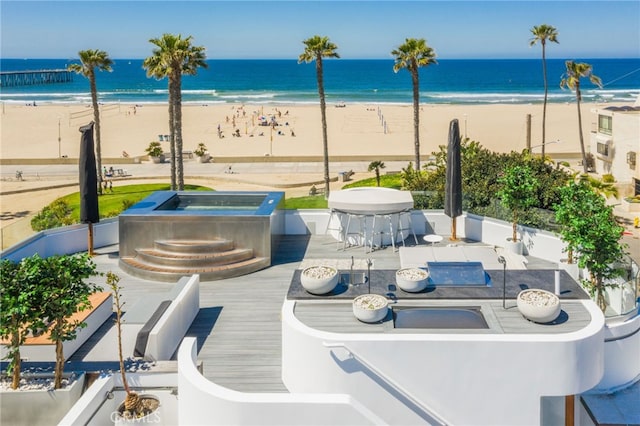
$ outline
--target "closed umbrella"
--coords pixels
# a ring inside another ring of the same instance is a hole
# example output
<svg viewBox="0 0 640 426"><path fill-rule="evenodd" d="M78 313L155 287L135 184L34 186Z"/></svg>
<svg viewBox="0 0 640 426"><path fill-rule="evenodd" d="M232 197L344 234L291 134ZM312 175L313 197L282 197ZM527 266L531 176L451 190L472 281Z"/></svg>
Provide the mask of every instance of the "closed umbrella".
<svg viewBox="0 0 640 426"><path fill-rule="evenodd" d="M461 167L461 159L460 136L458 120L454 119L450 123L448 139L446 172L445 193L445 214L452 218L452 225L451 240L457 240L456 229L456 218L462 214L462 190Z"/></svg>
<svg viewBox="0 0 640 426"><path fill-rule="evenodd" d="M87 125L80 127L81 136L79 162L80 211L80 222L88 224L88 251L89 255L93 255L93 223L99 223L99 216L96 161L94 149L94 139L93 135L94 121Z"/></svg>

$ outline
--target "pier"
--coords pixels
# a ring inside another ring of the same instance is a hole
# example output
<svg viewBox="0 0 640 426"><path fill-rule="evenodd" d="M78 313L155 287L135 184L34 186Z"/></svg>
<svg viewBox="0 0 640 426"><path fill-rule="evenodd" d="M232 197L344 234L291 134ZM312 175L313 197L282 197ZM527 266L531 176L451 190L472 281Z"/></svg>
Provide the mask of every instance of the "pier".
<svg viewBox="0 0 640 426"><path fill-rule="evenodd" d="M0 72L0 87L8 87L30 85L34 85L60 83L65 83L73 81L73 72L65 69L54 69L52 70L15 71L7 71Z"/></svg>

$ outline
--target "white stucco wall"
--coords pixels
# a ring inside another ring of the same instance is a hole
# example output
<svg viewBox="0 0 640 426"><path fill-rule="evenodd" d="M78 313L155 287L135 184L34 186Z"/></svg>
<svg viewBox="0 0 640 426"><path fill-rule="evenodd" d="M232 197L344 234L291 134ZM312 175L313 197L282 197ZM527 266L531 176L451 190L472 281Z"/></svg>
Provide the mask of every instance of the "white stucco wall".
<svg viewBox="0 0 640 426"><path fill-rule="evenodd" d="M341 350L326 348L323 343L343 343L403 387L449 424L486 424L499 425L540 424L540 397L578 394L595 386L602 378L604 367L604 320L596 305L590 301L582 302L592 315L592 322L578 332L559 334L382 334L340 334L317 331L302 324L293 315L294 301L286 301L283 308L283 382L293 392L328 392L352 394L389 424L416 424L416 414L400 408L399 400L381 384L379 380Z"/></svg>
<svg viewBox="0 0 640 426"><path fill-rule="evenodd" d="M158 360L170 360L177 348L180 342L200 310L199 295L200 276L196 274L191 276L159 320L149 334L145 354L145 359Z"/></svg>
<svg viewBox="0 0 640 426"><path fill-rule="evenodd" d="M637 380L640 376L640 315L636 315L632 316L624 321L613 322L606 325L604 333L605 343L605 352L604 356L605 364L605 372L603 377L594 390L604 392L610 392L628 385Z"/></svg>
<svg viewBox="0 0 640 426"><path fill-rule="evenodd" d="M20 261L22 258L29 257L36 253L45 258L55 255L71 254L81 252L86 252L88 248L88 225L84 224L73 225L42 231L31 237L2 252L2 258L6 258L16 262ZM118 244L118 217L103 220L99 223L93 225L94 235L94 248Z"/></svg>
<svg viewBox="0 0 640 426"><path fill-rule="evenodd" d="M180 392L179 405L179 416L180 424L189 425L277 425L281 426L292 425L363 425L382 424L384 423L354 398L348 395L330 394L244 393L231 390L218 385L205 379L196 368L197 346L195 338L185 338L179 349L178 356L178 384Z"/></svg>

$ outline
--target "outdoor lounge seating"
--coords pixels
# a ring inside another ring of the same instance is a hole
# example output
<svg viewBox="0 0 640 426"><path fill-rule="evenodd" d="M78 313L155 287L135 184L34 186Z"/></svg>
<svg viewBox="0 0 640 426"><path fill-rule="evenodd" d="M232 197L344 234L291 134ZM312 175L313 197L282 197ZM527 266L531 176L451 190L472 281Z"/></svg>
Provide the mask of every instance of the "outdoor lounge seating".
<svg viewBox="0 0 640 426"><path fill-rule="evenodd" d="M122 339L123 353L125 357L136 357L154 361L170 359L199 311L199 274L181 278L169 292L142 296L139 300L131 305L125 305L126 311L122 317ZM112 361L118 359L116 326L111 326L94 346L87 349L78 360L89 361ZM112 315L112 307L109 303L109 315Z"/></svg>

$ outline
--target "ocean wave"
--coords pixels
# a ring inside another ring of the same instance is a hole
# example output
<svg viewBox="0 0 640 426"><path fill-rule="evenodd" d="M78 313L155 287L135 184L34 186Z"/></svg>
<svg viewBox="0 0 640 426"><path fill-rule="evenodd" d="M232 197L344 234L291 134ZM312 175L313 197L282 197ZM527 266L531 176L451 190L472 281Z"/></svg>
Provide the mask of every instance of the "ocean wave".
<svg viewBox="0 0 640 426"><path fill-rule="evenodd" d="M237 94L230 94L218 95L216 96L222 99L275 99L278 95L274 93L249 94L239 93Z"/></svg>
<svg viewBox="0 0 640 426"><path fill-rule="evenodd" d="M214 89L190 89L184 90L183 88L182 93L185 94L202 94L216 96L217 94L216 90Z"/></svg>

